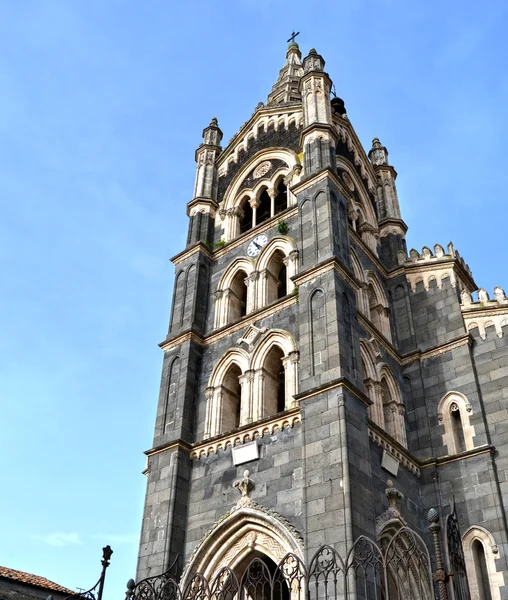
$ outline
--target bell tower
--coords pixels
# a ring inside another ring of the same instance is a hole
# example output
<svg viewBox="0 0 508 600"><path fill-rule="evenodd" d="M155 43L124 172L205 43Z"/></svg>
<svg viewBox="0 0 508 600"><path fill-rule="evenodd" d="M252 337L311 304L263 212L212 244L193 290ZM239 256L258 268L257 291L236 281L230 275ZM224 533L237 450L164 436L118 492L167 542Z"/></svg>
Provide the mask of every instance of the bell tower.
<svg viewBox="0 0 508 600"><path fill-rule="evenodd" d="M483 455L476 447L490 444L478 381L461 381L473 370L472 340L465 326L476 327L472 273L452 245L407 253L394 167L389 164L387 148L375 137L368 154L360 142L341 98L331 98L332 83L322 56L312 48L304 58L293 35L273 90L223 149L218 119L213 117L196 152L196 183L187 208L189 228L186 248L172 258L176 270L169 331L161 346L164 358L154 438L147 455L147 489L138 564L138 580L161 573L176 561L177 574L214 574L226 566L240 578L248 557L264 557L273 566L289 551L305 563L322 544L329 544L343 556L363 534L383 546L405 522L425 536L425 516L430 506L445 508L453 502L450 485L440 488L439 477L468 478L456 464ZM496 288L495 315L501 333L506 300L502 288ZM476 516L470 511L471 492L464 491L457 502L471 526ZM504 510L493 470L485 470L499 514ZM393 524L387 499L394 497L404 505ZM496 528L496 539L505 544L506 531ZM484 292L480 310L489 310L490 300Z"/></svg>

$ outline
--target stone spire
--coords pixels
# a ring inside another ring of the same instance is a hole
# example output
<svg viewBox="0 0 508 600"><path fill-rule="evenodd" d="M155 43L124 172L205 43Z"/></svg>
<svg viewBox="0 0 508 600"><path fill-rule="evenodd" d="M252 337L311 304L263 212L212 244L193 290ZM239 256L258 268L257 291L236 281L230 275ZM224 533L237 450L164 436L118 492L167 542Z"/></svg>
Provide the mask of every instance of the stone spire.
<svg viewBox="0 0 508 600"><path fill-rule="evenodd" d="M303 67L301 61L301 54L298 44L294 41L289 44L285 63L280 71L279 76L268 97L267 105L300 101L301 95L298 88L300 79L303 75Z"/></svg>

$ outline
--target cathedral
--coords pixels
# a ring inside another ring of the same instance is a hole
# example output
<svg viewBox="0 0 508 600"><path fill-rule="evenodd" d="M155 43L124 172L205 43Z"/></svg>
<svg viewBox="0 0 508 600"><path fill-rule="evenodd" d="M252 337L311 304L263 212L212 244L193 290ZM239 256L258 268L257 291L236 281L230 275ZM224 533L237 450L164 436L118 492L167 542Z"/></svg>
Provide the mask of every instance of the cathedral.
<svg viewBox="0 0 508 600"><path fill-rule="evenodd" d="M385 562L399 530L410 531L426 546L420 555L429 557L430 582L416 585L413 565L408 567L405 593L393 577L379 596L353 592L347 597L434 598L433 584L443 598L493 600L508 598L508 334L508 300L500 286L490 294L476 285L471 270L452 243L408 250L396 186L397 173L382 142L375 137L368 152L361 146L342 100L334 95L323 57L312 48L304 59L293 37L280 73L267 99L224 147L217 118L212 119L196 152L196 184L187 208L189 224L186 248L174 257L175 279L168 337L160 344L164 358L153 445L147 453L147 486L136 581L156 576L172 567L182 583L198 573L210 580L225 568L240 581L253 558L264 562L268 573L275 573L285 555L308 567L324 545L345 558L358 540L369 541ZM411 544L405 544L401 556L411 553ZM284 599L296 593L290 585Z"/></svg>

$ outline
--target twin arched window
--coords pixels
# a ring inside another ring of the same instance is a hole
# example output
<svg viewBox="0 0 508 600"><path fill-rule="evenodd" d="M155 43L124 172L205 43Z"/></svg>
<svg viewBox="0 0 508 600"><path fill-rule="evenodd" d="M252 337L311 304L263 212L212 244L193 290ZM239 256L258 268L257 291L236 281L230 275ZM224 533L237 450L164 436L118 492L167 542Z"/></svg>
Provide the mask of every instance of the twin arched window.
<svg viewBox="0 0 508 600"><path fill-rule="evenodd" d="M364 387L366 395L374 402L369 408L369 418L401 444L407 446L405 419L405 409L400 390L388 366L382 363L378 363L376 357L369 346L363 339L360 344L362 364L364 376Z"/></svg>
<svg viewBox="0 0 508 600"><path fill-rule="evenodd" d="M234 261L224 274L219 283L215 296L216 302L214 327L219 328L235 322L252 312L260 309L288 295L292 290L291 279L296 273L297 269L298 255L293 242L284 237L273 238L255 261L245 258Z"/></svg>
<svg viewBox="0 0 508 600"><path fill-rule="evenodd" d="M289 409L295 406L294 395L296 395L298 354L291 336L285 332L271 331L251 354L240 348L233 348L222 359L214 370L207 391L207 409L205 438L218 435Z"/></svg>
<svg viewBox="0 0 508 600"><path fill-rule="evenodd" d="M363 268L361 263L355 252L351 250L351 255L353 272L360 286L356 293L357 305L359 310L371 321L372 325L390 341L392 340L388 304L386 296L380 283L376 275L371 271L366 272Z"/></svg>

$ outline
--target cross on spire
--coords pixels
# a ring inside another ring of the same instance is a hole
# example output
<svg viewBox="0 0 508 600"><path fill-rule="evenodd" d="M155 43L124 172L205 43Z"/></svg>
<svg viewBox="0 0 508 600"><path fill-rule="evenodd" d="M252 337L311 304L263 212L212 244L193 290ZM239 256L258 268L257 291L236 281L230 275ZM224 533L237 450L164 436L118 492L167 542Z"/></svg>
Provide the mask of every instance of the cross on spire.
<svg viewBox="0 0 508 600"><path fill-rule="evenodd" d="M296 32L295 34L294 29L290 37L287 41L288 43L291 42L293 43L296 37L296 36L300 34L300 32Z"/></svg>

